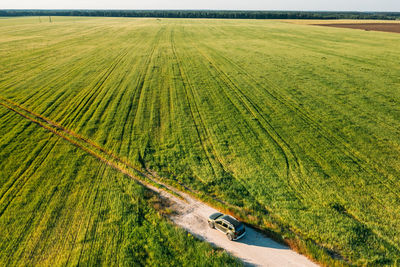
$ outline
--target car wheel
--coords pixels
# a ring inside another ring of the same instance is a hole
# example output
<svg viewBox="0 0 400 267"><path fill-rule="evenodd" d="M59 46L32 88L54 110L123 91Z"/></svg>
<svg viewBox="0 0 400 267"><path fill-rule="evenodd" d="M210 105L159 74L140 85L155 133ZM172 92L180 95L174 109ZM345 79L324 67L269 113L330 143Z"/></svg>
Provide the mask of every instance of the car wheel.
<svg viewBox="0 0 400 267"><path fill-rule="evenodd" d="M227 236L228 240L232 241L233 239L233 238L232 234L228 233Z"/></svg>
<svg viewBox="0 0 400 267"><path fill-rule="evenodd" d="M208 223L210 228L214 229L215 227L214 223L210 221Z"/></svg>

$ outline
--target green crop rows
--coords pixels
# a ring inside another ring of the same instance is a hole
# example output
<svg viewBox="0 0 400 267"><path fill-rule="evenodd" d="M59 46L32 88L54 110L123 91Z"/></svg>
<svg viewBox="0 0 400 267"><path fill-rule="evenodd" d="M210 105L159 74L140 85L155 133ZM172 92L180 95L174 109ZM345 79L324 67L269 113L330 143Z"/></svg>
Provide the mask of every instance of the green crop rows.
<svg viewBox="0 0 400 267"><path fill-rule="evenodd" d="M245 214L245 220L281 236L321 262L347 264L397 264L400 258L400 35L395 34L299 25L275 21L82 18L53 18L53 24L35 17L0 20L0 97L56 122L135 165L154 170L168 183L184 185L205 198L219 199ZM0 191L0 228L8 234L1 236L1 262L6 263L28 260L42 263L79 261L108 261L129 247L132 258L156 260L164 253L172 255L188 242L192 249L181 257L189 257L196 248L200 254L211 250L201 242L179 236L176 247L168 250L177 230L162 219L158 228L152 224L157 217L141 187L88 155L0 105ZM153 239L162 232L165 242L148 248L148 255L128 242L138 242L142 229L132 230L143 216L150 225L146 226ZM220 253L212 256L215 261L232 259ZM144 210L141 216L136 212L142 205ZM127 255L118 256L123 262Z"/></svg>

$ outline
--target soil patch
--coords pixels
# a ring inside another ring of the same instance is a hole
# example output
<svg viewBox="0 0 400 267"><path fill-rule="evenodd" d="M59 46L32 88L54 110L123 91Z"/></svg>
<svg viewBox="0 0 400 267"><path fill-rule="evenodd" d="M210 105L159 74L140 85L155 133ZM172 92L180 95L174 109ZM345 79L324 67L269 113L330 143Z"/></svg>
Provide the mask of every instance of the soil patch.
<svg viewBox="0 0 400 267"><path fill-rule="evenodd" d="M359 29L369 31L376 31L389 32L400 33L400 23L368 23L360 24L362 23L359 23L355 24L315 24L313 25L322 26L335 27L340 28L344 28Z"/></svg>

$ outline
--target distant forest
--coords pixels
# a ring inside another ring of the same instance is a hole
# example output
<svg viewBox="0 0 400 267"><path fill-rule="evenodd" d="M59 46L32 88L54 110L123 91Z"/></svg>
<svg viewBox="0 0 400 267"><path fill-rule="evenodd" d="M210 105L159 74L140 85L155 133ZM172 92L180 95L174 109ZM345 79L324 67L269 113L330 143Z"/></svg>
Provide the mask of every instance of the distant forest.
<svg viewBox="0 0 400 267"><path fill-rule="evenodd" d="M371 19L394 20L400 20L400 12L313 12L291 11L226 11L204 10L0 10L0 16L83 16L106 17L146 17L169 18L211 18L234 19Z"/></svg>

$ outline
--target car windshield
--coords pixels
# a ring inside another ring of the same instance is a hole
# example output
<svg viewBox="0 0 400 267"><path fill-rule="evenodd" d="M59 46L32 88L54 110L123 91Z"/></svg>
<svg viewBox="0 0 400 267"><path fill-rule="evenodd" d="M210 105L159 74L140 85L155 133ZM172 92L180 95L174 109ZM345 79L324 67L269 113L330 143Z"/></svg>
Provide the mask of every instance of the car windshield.
<svg viewBox="0 0 400 267"><path fill-rule="evenodd" d="M224 215L223 214L218 212L216 213L214 213L209 216L210 219L215 220L220 217Z"/></svg>

